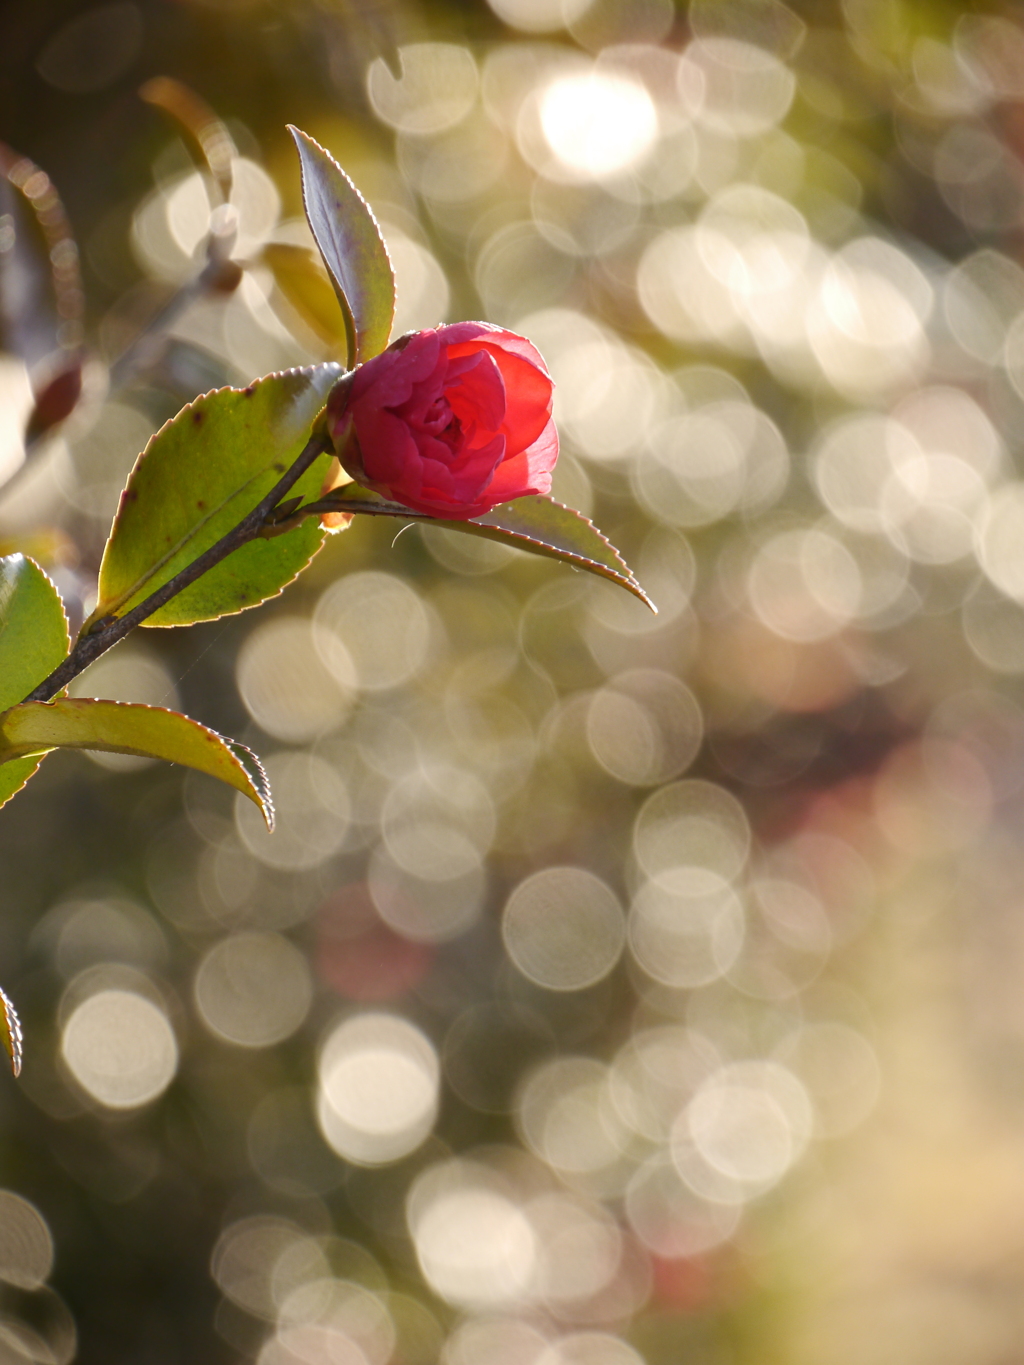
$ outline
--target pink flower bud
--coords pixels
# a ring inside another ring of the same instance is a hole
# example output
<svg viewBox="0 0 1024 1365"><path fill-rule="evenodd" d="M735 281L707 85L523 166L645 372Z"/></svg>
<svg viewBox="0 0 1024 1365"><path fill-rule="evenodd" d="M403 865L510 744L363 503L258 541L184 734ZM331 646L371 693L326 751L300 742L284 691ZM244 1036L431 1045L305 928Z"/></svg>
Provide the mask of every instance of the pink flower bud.
<svg viewBox="0 0 1024 1365"><path fill-rule="evenodd" d="M557 432L551 415L553 384L538 350L527 340L511 332L482 322L463 322L405 335L344 379L331 394L327 408L328 429L341 464L358 483L416 511L440 518L469 519L509 500L529 494L548 493L558 452Z"/></svg>

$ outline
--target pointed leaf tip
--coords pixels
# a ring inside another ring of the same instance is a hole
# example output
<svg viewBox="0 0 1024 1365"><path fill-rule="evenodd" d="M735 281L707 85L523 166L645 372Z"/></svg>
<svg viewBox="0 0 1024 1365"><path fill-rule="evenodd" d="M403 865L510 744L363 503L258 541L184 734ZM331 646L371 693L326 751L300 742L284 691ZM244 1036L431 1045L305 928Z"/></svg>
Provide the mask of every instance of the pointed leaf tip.
<svg viewBox="0 0 1024 1365"><path fill-rule="evenodd" d="M656 615L657 609L617 549L591 521L580 513L546 495L531 495L503 504L467 523L449 522L450 527L477 528L476 534L494 533L493 538L503 539L524 549L558 559L619 584L641 601Z"/></svg>
<svg viewBox="0 0 1024 1365"><path fill-rule="evenodd" d="M0 1041L10 1060L12 1072L15 1078L20 1075L23 1057L23 1036L21 1024L17 1013L11 1001L4 991L0 988Z"/></svg>
<svg viewBox="0 0 1024 1365"><path fill-rule="evenodd" d="M588 518L545 495L528 495L500 505L480 517L466 520L449 520L418 513L353 483L331 490L329 498L339 509L353 513L401 517L502 542L532 553L554 558L615 582L640 600L656 615L658 610L618 551Z"/></svg>
<svg viewBox="0 0 1024 1365"><path fill-rule="evenodd" d="M289 124L300 158L303 198L307 218L344 314L349 340L349 366L354 367L384 350L388 343L395 310L395 276L380 229L366 201L332 156L309 135Z"/></svg>
<svg viewBox="0 0 1024 1365"><path fill-rule="evenodd" d="M258 802L266 823L268 831L272 833L275 827L276 817L269 780L261 761L255 752L240 742L225 738L224 743L244 769L254 790L260 798Z"/></svg>
<svg viewBox="0 0 1024 1365"><path fill-rule="evenodd" d="M175 763L204 772L243 793L259 807L270 829L273 825L273 810L266 775L258 759L247 747L228 740L181 713L146 705L85 698L59 698L53 701L19 703L0 715L0 776L8 763L59 747L138 755Z"/></svg>

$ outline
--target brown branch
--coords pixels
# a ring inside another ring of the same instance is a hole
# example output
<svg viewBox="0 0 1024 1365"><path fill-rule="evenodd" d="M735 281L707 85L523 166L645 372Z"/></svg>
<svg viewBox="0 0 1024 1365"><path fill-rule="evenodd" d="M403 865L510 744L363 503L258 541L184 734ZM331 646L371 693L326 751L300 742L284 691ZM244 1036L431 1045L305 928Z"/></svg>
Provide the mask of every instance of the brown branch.
<svg viewBox="0 0 1024 1365"><path fill-rule="evenodd" d="M315 501L296 506L294 510L282 506L280 518L268 524L259 534L269 537L296 528L307 516L327 514L344 514L399 517L414 521L429 522L439 520L436 516L418 512L401 504L378 501L339 500L328 495Z"/></svg>
<svg viewBox="0 0 1024 1365"><path fill-rule="evenodd" d="M194 561L176 574L124 616L102 618L94 624L88 633L80 636L68 657L26 697L25 701L48 701L59 693L88 666L179 593L236 550L260 536L281 500L321 454L331 449L330 440L323 431L314 431L298 458L260 502L233 528Z"/></svg>

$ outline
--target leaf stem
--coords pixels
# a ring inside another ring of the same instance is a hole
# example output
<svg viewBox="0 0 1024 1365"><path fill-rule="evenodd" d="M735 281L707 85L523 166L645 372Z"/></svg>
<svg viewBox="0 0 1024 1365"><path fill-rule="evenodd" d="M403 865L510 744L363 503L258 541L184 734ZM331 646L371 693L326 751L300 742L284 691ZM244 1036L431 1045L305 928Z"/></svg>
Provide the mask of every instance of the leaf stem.
<svg viewBox="0 0 1024 1365"><path fill-rule="evenodd" d="M241 268L218 250L209 250L207 263L200 273L182 285L158 310L110 367L109 384L112 393L125 388L139 373L148 369L159 361L169 343L168 329L187 308L200 298L230 293L241 280ZM210 246L217 240L211 233Z"/></svg>
<svg viewBox="0 0 1024 1365"><path fill-rule="evenodd" d="M195 560L177 573L125 615L105 618L95 622L88 633L80 635L70 653L57 668L23 700L30 701L47 701L52 699L93 662L179 593L236 550L258 537L279 503L319 456L332 448L329 438L322 427L314 430L299 456L268 493L242 520Z"/></svg>

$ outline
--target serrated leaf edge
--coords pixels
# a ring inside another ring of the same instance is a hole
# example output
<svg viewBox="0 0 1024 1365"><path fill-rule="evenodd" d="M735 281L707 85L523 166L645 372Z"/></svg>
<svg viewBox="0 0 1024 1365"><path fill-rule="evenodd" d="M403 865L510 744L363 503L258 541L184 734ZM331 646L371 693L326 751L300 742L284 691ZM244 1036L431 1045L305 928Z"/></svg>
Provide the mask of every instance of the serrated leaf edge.
<svg viewBox="0 0 1024 1365"><path fill-rule="evenodd" d="M187 403L154 433L136 459L120 497L104 552L105 557L121 518L125 495L132 481L155 442L187 412L195 410L197 405L219 394L229 392L241 395L268 380L320 369L321 365L293 367L261 376L244 387L226 386L208 391ZM94 621L106 615L115 615L124 604L129 601L206 525L258 478L265 474L264 469L233 492L227 499L212 507L209 513L196 523L194 527L162 556L145 576L137 580L131 588L110 601L100 601L83 626L83 632ZM261 600L266 601L277 595L297 577L301 569L275 593ZM203 620L215 620L227 615L239 614L243 607L233 612L228 611ZM329 361L323 365L338 365L342 375L345 369L337 362ZM148 622L141 623L152 628L161 624ZM103 564L101 560L99 577L102 578Z"/></svg>
<svg viewBox="0 0 1024 1365"><path fill-rule="evenodd" d="M435 517L409 509L402 504L385 499L353 482L345 484L336 499L339 511L406 517L411 520L455 530L482 533L490 529L536 546L544 555L587 568L599 576L623 586L645 604L656 615L658 609L634 576L618 550L591 520L576 510L546 495L539 494L526 496L541 500L569 513L589 528L610 551L622 572L576 551L569 551L520 530L514 530L476 518L461 520ZM520 499L513 499L492 509L495 514L503 507L512 507ZM367 506L359 506L359 495L366 497Z"/></svg>
<svg viewBox="0 0 1024 1365"><path fill-rule="evenodd" d="M19 558L23 559L33 566L42 576L52 590L60 609L64 625L65 643L65 657L71 646L70 623L63 599L54 581L42 566L31 556L19 551L15 551L8 555L0 557L0 561ZM0 623L0 639L7 626Z"/></svg>
<svg viewBox="0 0 1024 1365"><path fill-rule="evenodd" d="M310 217L304 164L300 153L300 177L304 212L318 250L339 301L345 320L349 351L348 362L352 367L373 357L361 355L358 340L358 329L351 303L329 260ZM392 301L390 327L393 327L395 308L395 272L386 241L371 207L359 189L331 153L309 134L295 125L287 124L287 128L299 147L299 136L312 144L335 168L352 190L364 208L377 233L392 277Z"/></svg>
<svg viewBox="0 0 1024 1365"><path fill-rule="evenodd" d="M19 1076L22 1068L23 1054L23 1032L19 1017L13 1003L4 991L0 987L0 1016L2 1016L2 1028L0 1028L0 1040L9 1056L12 1072L15 1078Z"/></svg>
<svg viewBox="0 0 1024 1365"><path fill-rule="evenodd" d="M225 736L219 736L246 771L260 798L260 805L269 831L273 832L276 821L276 813L269 779L263 764L257 754L245 744Z"/></svg>
<svg viewBox="0 0 1024 1365"><path fill-rule="evenodd" d="M127 703L108 698L75 697L59 699L74 702L98 702L120 709L165 714L187 722L191 726L217 741L226 750L248 782L253 794L244 792L261 810L269 830L274 828L275 816L268 779L262 764L254 752L246 746L223 735L193 718L172 709L140 703ZM101 746L82 743L59 745L13 753L6 758L0 757L0 765L37 754L44 756L55 748L66 748L87 750ZM140 746L124 746L100 751L120 752L155 758L159 761L174 762L179 766L193 769L193 765L163 758ZM7 716L22 707L52 707L55 701L42 702L23 702L0 713L0 731ZM239 748L250 758L256 770L257 781L247 765L238 755ZM201 768L194 768L217 780L217 776Z"/></svg>
<svg viewBox="0 0 1024 1365"><path fill-rule="evenodd" d="M64 628L65 658L71 646L70 623L63 599L54 581L46 571L32 556L17 551L2 557L2 559L22 558L35 567L52 590L60 610ZM0 809L4 806L22 790L36 773L43 759L50 750L45 750L39 754L36 764L26 775L21 783L0 800ZM4 627L0 625L0 635L2 635ZM42 682L42 677L36 681Z"/></svg>
<svg viewBox="0 0 1024 1365"><path fill-rule="evenodd" d="M39 766L48 753L53 751L48 749L39 753L37 761L35 765L26 775L22 782L13 790L0 800L0 809L10 802L16 795L22 791L38 770ZM28 754L22 757L29 757ZM13 759L9 761L17 761Z"/></svg>
<svg viewBox="0 0 1024 1365"><path fill-rule="evenodd" d="M657 608L641 586L621 554L608 538L587 516L557 500L541 493L530 496L550 503L561 510L568 512L591 529L598 538L608 549L616 562L621 568L621 573L616 573L601 562L574 551L567 551L519 530L513 530L487 522L481 518L470 519L470 525L489 526L497 530L507 530L508 534L555 551L557 555L577 563L588 565L598 574L614 581L622 581L657 615ZM496 513L504 506L514 506L516 499L491 509ZM458 526L458 522L448 522L449 525Z"/></svg>

